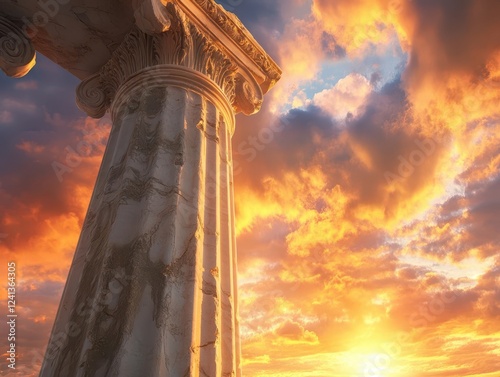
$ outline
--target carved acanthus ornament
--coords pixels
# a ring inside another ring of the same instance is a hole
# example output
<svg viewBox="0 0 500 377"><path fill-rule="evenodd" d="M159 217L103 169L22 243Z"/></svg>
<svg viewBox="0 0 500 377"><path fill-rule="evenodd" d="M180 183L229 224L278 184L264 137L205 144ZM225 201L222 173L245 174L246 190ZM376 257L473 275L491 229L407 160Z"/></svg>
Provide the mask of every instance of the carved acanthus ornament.
<svg viewBox="0 0 500 377"><path fill-rule="evenodd" d="M196 72L216 85L234 111L252 114L259 110L262 103L263 94L279 77L281 73L275 64L261 49L253 39L236 17L228 16L221 7L210 0L196 2L213 20L217 28L237 42L254 62L260 67L266 79L259 83L244 65L238 63L231 52L215 40L211 33L192 22L181 8L182 2L153 0L137 0L136 11L136 25L113 54L111 60L101 68L99 72L84 80L77 89L77 103L88 115L97 118L102 117L109 108L122 101L117 95L124 84L135 76L148 73L147 86L165 84L182 86L184 82L189 82L189 71ZM157 75L157 82L151 82L151 78ZM196 90L196 83L188 89ZM176 66L180 76L176 78ZM136 84L141 85L140 80L135 79ZM199 92L206 89L198 88Z"/></svg>
<svg viewBox="0 0 500 377"><path fill-rule="evenodd" d="M21 27L8 19L0 15L0 68L9 76L16 78L22 77L28 73L35 64L35 50L30 40L25 35Z"/></svg>
<svg viewBox="0 0 500 377"><path fill-rule="evenodd" d="M262 49L238 18L232 13L227 11L213 0L195 0L196 3L203 8L205 12L211 16L212 20L228 34L260 67L266 73L269 78L265 88L262 90L266 91L274 85L281 77L281 71L276 64Z"/></svg>

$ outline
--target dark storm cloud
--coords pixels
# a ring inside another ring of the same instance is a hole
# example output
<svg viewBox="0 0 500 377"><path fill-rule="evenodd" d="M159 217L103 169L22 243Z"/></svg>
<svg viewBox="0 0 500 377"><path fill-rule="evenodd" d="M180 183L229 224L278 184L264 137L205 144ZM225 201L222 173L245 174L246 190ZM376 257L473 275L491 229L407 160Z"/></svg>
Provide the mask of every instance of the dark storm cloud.
<svg viewBox="0 0 500 377"><path fill-rule="evenodd" d="M262 181L267 176L279 179L287 172L320 167L328 178L328 187L332 188L338 185L353 195L349 210L354 213L360 205L368 205L383 209L387 218L392 218L401 204L424 189L433 180L437 163L446 147L440 140L428 140L417 132L407 129L401 123L410 116L409 107L404 90L400 86L400 82L396 81L371 94L368 98L360 115L356 117L349 116L344 123L337 123L320 109L312 106L302 110L296 109L292 110L280 119L275 119L265 110L253 117L239 120L234 147L235 159L243 172L252 170L252 175L244 174L237 175L237 182L263 190ZM284 125L281 131L273 132L269 142L259 144L259 135L267 135L261 125L268 125L271 130L276 122ZM397 187L390 187L396 181Z"/></svg>
<svg viewBox="0 0 500 377"><path fill-rule="evenodd" d="M412 14L415 24L410 62L407 73L407 78L418 81L422 76L445 74L455 71L475 74L477 78L487 77L489 73L486 69L486 64L492 54L500 49L500 24L497 19L500 12L500 2L493 0L443 0L439 1L429 0L417 0L411 2Z"/></svg>
<svg viewBox="0 0 500 377"><path fill-rule="evenodd" d="M400 82L396 81L385 86L379 91L374 92L368 97L361 115L353 119L348 119L347 126L347 133L352 154L357 157L347 161L346 166L336 166L348 172L349 188L356 193L357 199L352 202L351 210L355 211L359 205L367 205L383 208L387 218L392 217L399 206L426 187L433 178L437 163L446 145L442 144L440 139L429 139L415 131L405 127L404 122L408 122L411 114L404 90L400 86Z"/></svg>
<svg viewBox="0 0 500 377"><path fill-rule="evenodd" d="M268 176L282 178L284 173L302 168L307 168L312 166L319 155L325 152L329 143L335 140L340 132L331 117L323 112L318 108L312 106L304 110L294 109L283 116L276 118L265 108L259 113L251 117L239 117L233 147L234 158L238 167L235 171L237 183L251 186L257 189L263 189L261 178ZM244 174L250 170L252 174Z"/></svg>

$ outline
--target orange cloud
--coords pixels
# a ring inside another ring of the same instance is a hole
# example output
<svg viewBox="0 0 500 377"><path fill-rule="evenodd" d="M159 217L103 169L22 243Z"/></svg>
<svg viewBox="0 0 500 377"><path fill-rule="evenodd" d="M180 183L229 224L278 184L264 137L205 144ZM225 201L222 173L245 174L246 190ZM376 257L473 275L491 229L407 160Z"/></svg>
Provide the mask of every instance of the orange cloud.
<svg viewBox="0 0 500 377"><path fill-rule="evenodd" d="M17 168L12 175L4 174L0 188L0 200L4 203L0 221L0 227L3 236L0 240L0 260L5 261L12 261L16 262L17 280L17 300L16 311L23 320L19 322L18 332L21 337L18 341L18 372L25 376L37 376L40 368L44 350L78 239L101 159L109 126L89 119L72 121L71 128L77 132L74 138L53 138L40 142L26 138L15 146L30 163L25 165L16 161ZM52 167L54 161L66 165L68 154L74 154L71 165L59 178ZM47 120L56 128L66 129L69 121L56 114L47 116ZM0 292L0 299L5 308L7 300L7 289L4 285ZM0 278L7 282L7 269L1 269ZM20 173L25 172L25 180Z"/></svg>
<svg viewBox="0 0 500 377"><path fill-rule="evenodd" d="M491 376L499 370L500 331L498 233L500 208L498 103L499 99L500 65L496 2L482 1L314 0L311 12L300 19L295 8L285 10L292 18L283 29L270 31L285 72L284 79L271 95L273 103L253 118L239 118L234 143L242 328L245 375L256 377L271 376L361 376L377 373L389 376ZM89 120L72 122L62 116L46 113L46 120L56 132L37 135L26 133L14 145L18 158L15 172L4 173L0 190L4 211L0 217L2 259L17 258L24 302L19 309L25 319L25 347L20 355L25 375L36 375L101 158L105 135L98 136L90 151L79 142L99 125ZM350 73L335 86L313 95L311 107L302 84L320 77L322 64L340 57L365 57L377 49L384 49L397 39L410 58L401 79L375 91L361 74ZM10 98L0 101L0 123L7 126L16 119L17 111L38 112L31 99ZM78 155L60 181L51 166L54 161L67 166L68 147ZM272 111L294 99L297 108L281 116ZM28 82L16 88L24 94L43 88ZM68 126L75 130L72 136L58 138ZM292 6L305 6L298 0Z"/></svg>
<svg viewBox="0 0 500 377"><path fill-rule="evenodd" d="M394 13L399 12L402 5L396 0L382 0L372 1L366 0L344 1L313 0L312 12L315 17L322 22L324 28L334 35L340 45L344 47L349 56L358 56L366 51L370 46L377 45L385 45L389 43L393 35Z"/></svg>

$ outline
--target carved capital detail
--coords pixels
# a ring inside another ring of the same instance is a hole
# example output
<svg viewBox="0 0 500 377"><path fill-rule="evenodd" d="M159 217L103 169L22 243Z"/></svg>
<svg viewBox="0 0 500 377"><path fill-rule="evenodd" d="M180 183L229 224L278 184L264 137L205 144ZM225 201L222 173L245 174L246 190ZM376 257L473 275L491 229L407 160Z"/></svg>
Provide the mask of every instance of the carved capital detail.
<svg viewBox="0 0 500 377"><path fill-rule="evenodd" d="M265 86L264 90L266 91L274 85L281 77L281 71L274 61L269 57L251 35L246 28L241 22L236 15L225 10L222 5L218 4L213 0L194 0L212 19L215 23L241 47L249 57L259 65L262 71L266 73L269 79Z"/></svg>
<svg viewBox="0 0 500 377"><path fill-rule="evenodd" d="M102 84L100 74L95 74L82 82L77 88L76 102L78 107L90 116L94 118L100 118L104 116L109 105L109 99L104 91L104 87Z"/></svg>
<svg viewBox="0 0 500 377"><path fill-rule="evenodd" d="M197 72L218 86L235 112L242 112L248 115L260 110L263 96L262 84L246 68L236 61L221 42L215 39L214 35L192 22L177 3L164 0L137 0L138 18L137 26L133 28L113 54L112 58L101 68L99 72L83 81L77 90L77 104L91 117L101 117L116 100L116 96L122 86L140 72L151 68L164 66L186 68ZM208 7L210 14L219 14L212 9L219 9L218 5L209 1L198 3ZM250 44L252 40L248 33L245 37ZM277 67L276 75L271 77L279 78L280 73ZM147 19L141 18L147 13Z"/></svg>
<svg viewBox="0 0 500 377"><path fill-rule="evenodd" d="M246 80L243 76L238 74L235 80L235 94L234 107L246 115L250 115L254 113L259 111L263 102L263 93L259 85L254 82Z"/></svg>
<svg viewBox="0 0 500 377"><path fill-rule="evenodd" d="M0 68L9 76L17 78L21 77L27 74L35 64L36 61L35 50L30 40L23 34L21 27L12 21L0 15Z"/></svg>

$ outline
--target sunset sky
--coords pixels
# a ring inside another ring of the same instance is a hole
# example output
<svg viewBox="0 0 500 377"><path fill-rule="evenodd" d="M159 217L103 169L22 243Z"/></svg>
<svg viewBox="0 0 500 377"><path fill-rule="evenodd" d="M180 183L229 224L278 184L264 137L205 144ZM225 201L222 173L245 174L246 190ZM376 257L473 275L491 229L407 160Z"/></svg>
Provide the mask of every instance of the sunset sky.
<svg viewBox="0 0 500 377"><path fill-rule="evenodd" d="M266 95L261 112L249 118L239 114L233 143L238 244L241 327L244 377L500 377L500 106L500 0L222 0L223 5L236 14L283 70L282 80ZM98 121L86 117L75 105L76 78L39 54L35 68L23 79L0 78L0 280L6 282L7 260L18 264L18 370L9 374L5 361L0 362L1 376L37 376L102 156L110 126L109 117ZM68 154L75 154L81 140L90 141L91 149L72 162L72 170L56 176L53 163L65 163ZM1 305L6 308L6 287L2 282Z"/></svg>

